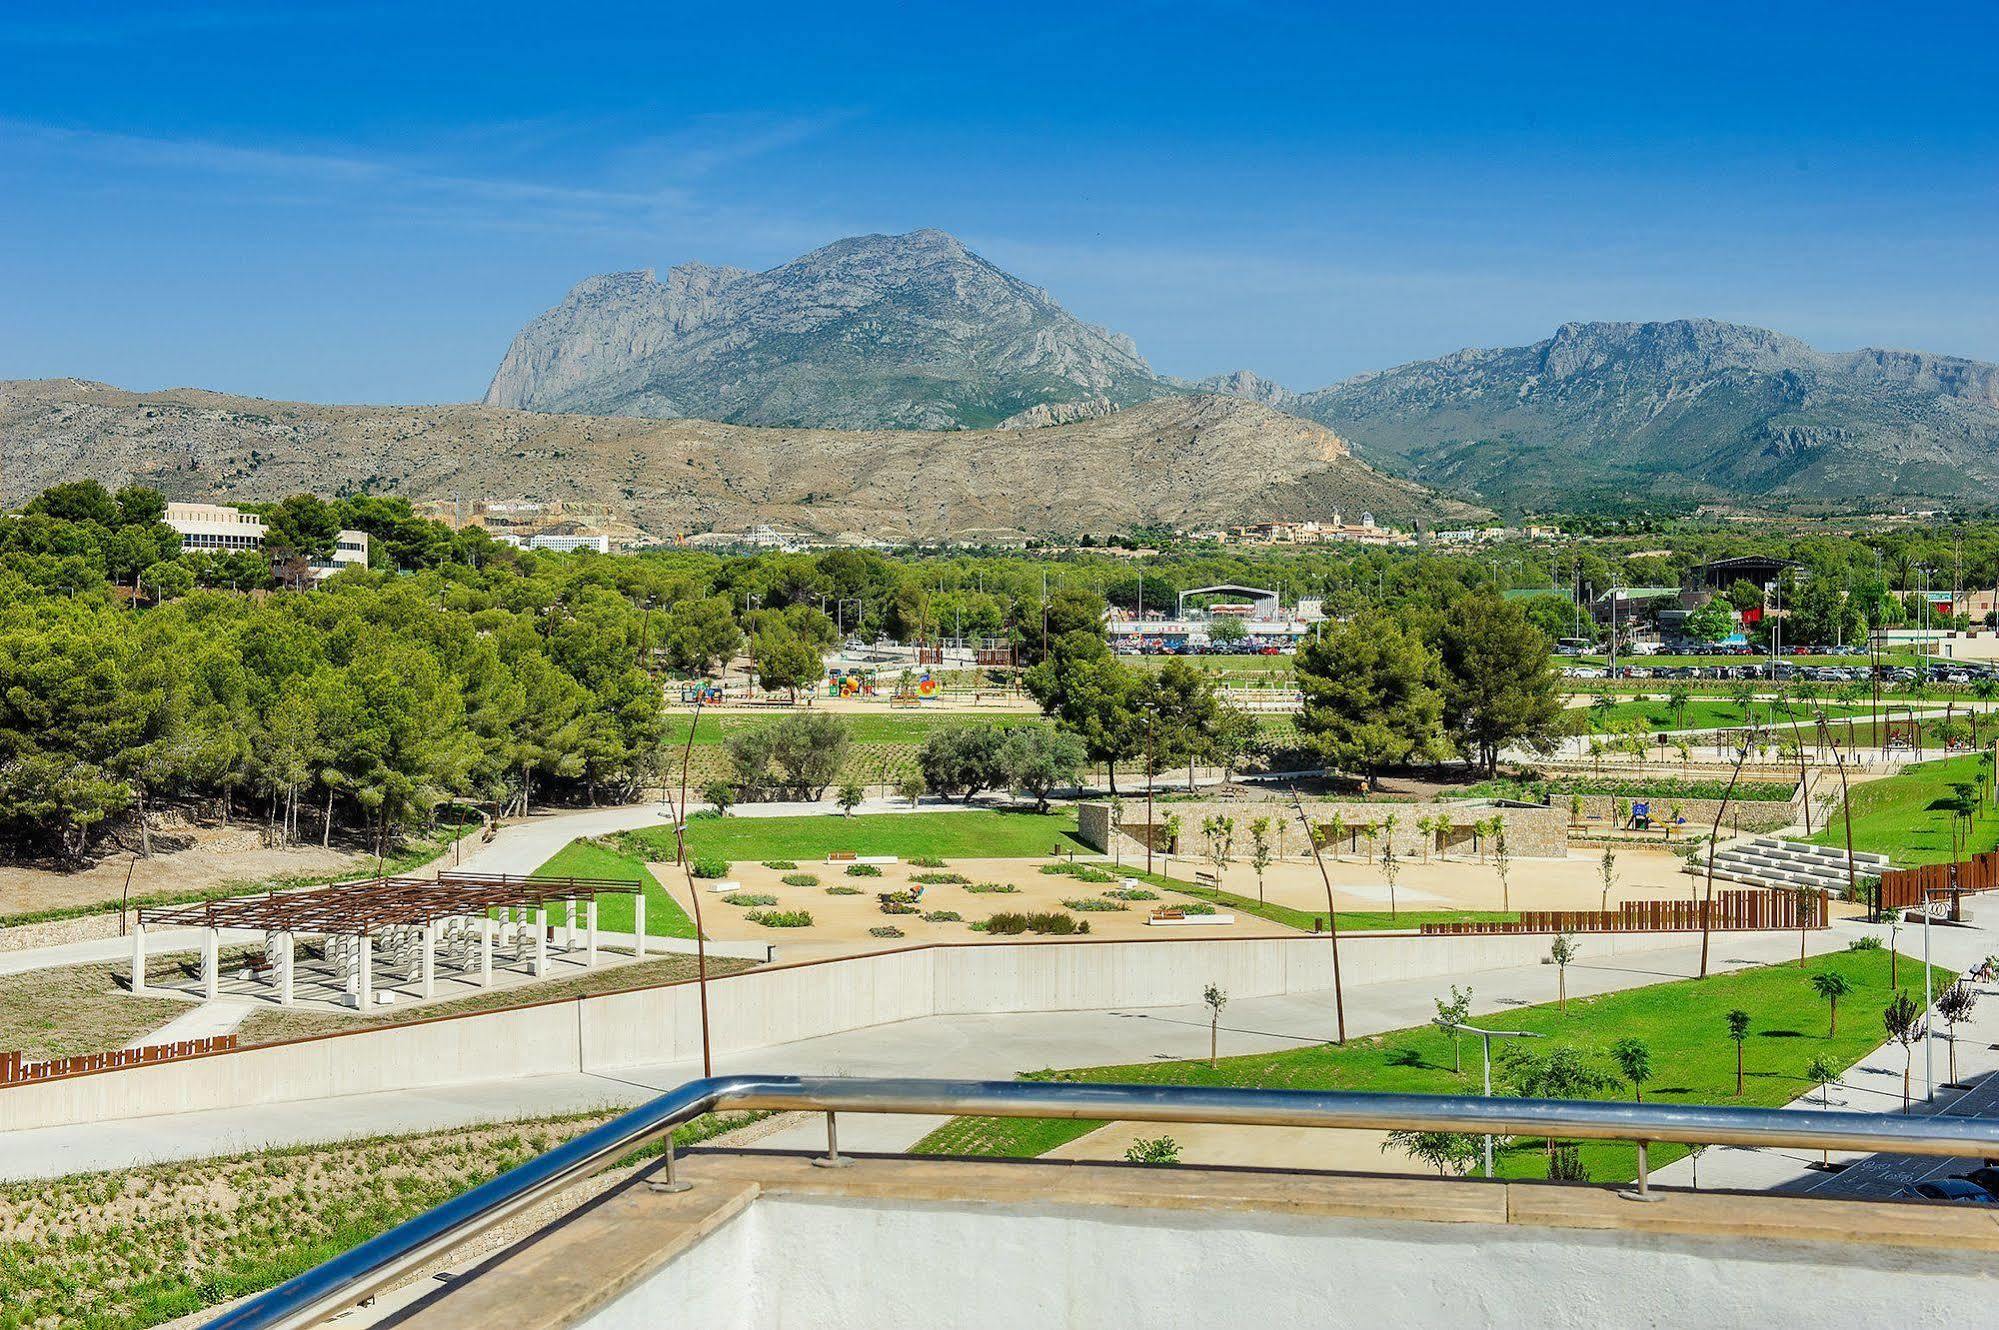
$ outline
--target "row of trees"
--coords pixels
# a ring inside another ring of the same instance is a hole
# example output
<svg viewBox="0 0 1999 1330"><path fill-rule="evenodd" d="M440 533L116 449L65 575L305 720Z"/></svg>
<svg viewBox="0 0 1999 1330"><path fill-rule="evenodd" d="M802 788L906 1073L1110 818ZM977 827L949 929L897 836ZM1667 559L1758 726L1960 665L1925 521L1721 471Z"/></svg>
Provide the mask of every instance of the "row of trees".
<svg viewBox="0 0 1999 1330"><path fill-rule="evenodd" d="M517 809L531 801L629 798L655 771L661 732L660 689L642 666L648 600L690 597L699 584L656 570L561 558L504 556L484 565L450 562L404 576L356 569L307 594L204 588L185 575L218 562L181 557L156 493L128 488L113 496L88 483L52 489L0 526L0 852L19 857L88 857L108 833L142 854L151 850L146 813L171 804L223 819L256 815L279 843L357 830L382 847L453 800ZM331 517L289 500L286 520L303 543L327 520L349 525L372 512L386 530L407 525L408 505L357 499L331 505ZM412 545L463 554L445 529L426 522L423 540L404 532ZM146 595L161 566L183 570L174 597Z"/></svg>

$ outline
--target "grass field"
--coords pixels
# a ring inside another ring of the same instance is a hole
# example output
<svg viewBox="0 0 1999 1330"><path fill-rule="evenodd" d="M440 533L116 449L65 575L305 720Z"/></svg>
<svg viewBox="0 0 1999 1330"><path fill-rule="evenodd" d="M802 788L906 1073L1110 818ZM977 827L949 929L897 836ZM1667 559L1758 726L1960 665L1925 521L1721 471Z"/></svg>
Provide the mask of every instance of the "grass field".
<svg viewBox="0 0 1999 1330"><path fill-rule="evenodd" d="M1990 805L1990 784L1983 757L1974 754L1912 765L1893 777L1858 784L1852 788L1852 834L1854 850L1889 855L1900 867L1951 861L1953 814L1940 805L1954 796L1954 784L1972 783L1987 795L1971 824L1969 842L1959 848L1966 854L1999 848L1999 818ZM1845 819L1835 810L1826 827L1811 838L1815 844L1846 846Z"/></svg>
<svg viewBox="0 0 1999 1330"><path fill-rule="evenodd" d="M688 842L692 855L738 862L777 859L812 860L837 852L873 855L956 857L1030 857L1048 854L1054 849L1089 851L1077 838L1074 813L1037 813L972 809L967 811L775 817L696 817L688 823ZM625 834L619 841L657 860L673 857L671 830L651 828Z"/></svg>
<svg viewBox="0 0 1999 1330"><path fill-rule="evenodd" d="M1589 718L1586 723L1601 731L1637 722L1650 731L1709 729L1753 724L1788 729L1790 719L1781 708L1766 701L1753 701L1745 708L1729 700L1695 697L1680 711L1660 700L1614 702L1606 709L1594 707L1574 708ZM1867 714L1866 706L1840 703L1821 703L1814 709L1838 716ZM1813 728L1808 712L1799 707L1796 712L1799 725L1808 732Z"/></svg>
<svg viewBox="0 0 1999 1330"><path fill-rule="evenodd" d="M793 714L831 714L846 722L851 740L860 743L920 744L936 729L961 722L1040 726L1050 723L1038 715L1016 711L958 711L950 712L890 711L885 708L880 712L782 712L720 713L704 710L695 734L696 747L722 744L733 733L770 726ZM685 745L693 716L682 713L665 717L665 743L669 748Z"/></svg>
<svg viewBox="0 0 1999 1330"><path fill-rule="evenodd" d="M590 877L642 883L647 903L646 935L693 938L693 921L644 866L647 860L602 841L574 840L534 872L537 877ZM634 920L633 900L621 893L600 897L599 926L606 931L631 932ZM666 857L672 858L670 835Z"/></svg>
<svg viewBox="0 0 1999 1330"><path fill-rule="evenodd" d="M1508 1010L1505 1023L1574 1046L1614 1077L1609 1048L1618 1038L1641 1038L1650 1050L1654 1078L1643 1087L1646 1101L1778 1107L1811 1088L1803 1070L1815 1055L1844 1069L1879 1045L1885 1037L1879 1013L1890 997L1888 954L1877 950L1816 957L1804 970L1792 963L1734 972L1699 981L1684 980L1569 1002L1566 1016L1553 1004ZM1024 1074L1025 1080L1447 1094L1478 1093L1477 1042L1465 1039L1463 1073L1456 1072L1451 1038L1429 1025L1349 1042L1224 1059L1212 1070L1205 1061L1151 1062ZM1103 1125L1095 1121L957 1118L917 1144L915 1153L1034 1157ZM1591 1180L1611 1183L1636 1176L1635 1148L1627 1143L1583 1143L1580 1156ZM1546 1154L1540 1141L1507 1141L1497 1158L1500 1175L1521 1178L1545 1177ZM1855 988L1841 1003L1838 1036L1828 1035L1828 1009L1809 987L1809 974L1828 969L1842 973ZM1750 1014L1751 1030L1744 1047L1744 1092L1735 1095L1735 1047L1726 1034L1725 1013L1738 1008ZM1921 989L1921 963L1904 958L1899 969L1903 989ZM1686 1154L1682 1146L1657 1145L1650 1152L1654 1168ZM1597 1098L1630 1098L1629 1084L1606 1085ZM1552 968L1547 979L1551 998L1556 983Z"/></svg>

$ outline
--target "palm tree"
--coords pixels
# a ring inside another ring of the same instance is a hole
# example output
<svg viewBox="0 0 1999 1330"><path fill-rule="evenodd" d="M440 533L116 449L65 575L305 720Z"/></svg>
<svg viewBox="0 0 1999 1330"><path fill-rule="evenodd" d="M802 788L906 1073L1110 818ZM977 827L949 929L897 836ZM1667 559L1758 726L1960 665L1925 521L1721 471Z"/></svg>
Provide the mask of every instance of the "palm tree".
<svg viewBox="0 0 1999 1330"><path fill-rule="evenodd" d="M1820 1087L1822 1110L1830 1111L1829 1088L1840 1076L1839 1068L1822 1055L1816 1055L1808 1064L1805 1070L1805 1076ZM1829 1152L1822 1149L1822 1165L1829 1165Z"/></svg>
<svg viewBox="0 0 1999 1330"><path fill-rule="evenodd" d="M1343 815L1336 810L1328 814L1324 826L1326 840L1330 842L1336 859L1340 857L1338 842L1346 836L1348 825Z"/></svg>
<svg viewBox="0 0 1999 1330"><path fill-rule="evenodd" d="M1433 819L1426 815L1415 818L1415 826L1419 833L1422 843L1423 863L1429 862L1435 834Z"/></svg>
<svg viewBox="0 0 1999 1330"><path fill-rule="evenodd" d="M1978 991L1959 980L1936 997L1936 1012L1946 1021L1949 1064L1949 1080L1954 1086L1958 1081L1957 1065L1955 1055L1955 1024L1969 1018L1978 1000Z"/></svg>
<svg viewBox="0 0 1999 1330"><path fill-rule="evenodd" d="M1642 1103L1642 1084L1651 1078L1652 1070L1649 1048L1643 1040L1633 1037L1626 1037L1618 1040L1611 1046L1611 1053L1625 1079L1632 1085L1635 1101Z"/></svg>
<svg viewBox="0 0 1999 1330"><path fill-rule="evenodd" d="M1448 811L1440 810L1432 818L1433 832L1436 838L1439 855L1448 857L1450 842L1449 838L1455 824L1452 816Z"/></svg>
<svg viewBox="0 0 1999 1330"><path fill-rule="evenodd" d="M1737 1046L1737 1078L1736 1093L1738 1097L1743 1093L1744 1083L1744 1045L1750 1031L1751 1019L1748 1013L1739 1009L1733 1009L1726 1014L1728 1036Z"/></svg>

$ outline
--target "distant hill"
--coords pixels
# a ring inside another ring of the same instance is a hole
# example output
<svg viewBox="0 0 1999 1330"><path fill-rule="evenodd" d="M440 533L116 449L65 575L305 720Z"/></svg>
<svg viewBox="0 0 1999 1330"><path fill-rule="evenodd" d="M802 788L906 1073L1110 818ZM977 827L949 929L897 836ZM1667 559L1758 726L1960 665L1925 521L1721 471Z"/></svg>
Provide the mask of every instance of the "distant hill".
<svg viewBox="0 0 1999 1330"><path fill-rule="evenodd" d="M995 267L941 230L920 230L897 236L870 235L841 240L765 272L684 263L657 280L652 270L592 276L516 336L485 395L485 404L539 411L715 420L740 424L858 429L982 428L1038 408L1099 399L1120 407L1176 391L1153 372L1129 339L1075 319L1045 292Z"/></svg>
<svg viewBox="0 0 1999 1330"><path fill-rule="evenodd" d="M1458 522L1483 513L1363 465L1327 427L1231 397L1183 394L1046 428L937 431L749 428L703 421L535 413L483 406L363 407L274 402L188 389L140 394L78 380L0 381L0 465L7 503L17 503L55 481L94 476L110 485L139 480L178 498L269 500L300 491L336 493L360 490L422 499L489 496L597 501L655 535L738 528L761 521L832 535L936 539L995 532L1068 536L1154 525L1183 527L1372 510L1386 522Z"/></svg>
<svg viewBox="0 0 1999 1330"><path fill-rule="evenodd" d="M1352 378L1279 404L1334 427L1370 462L1437 488L1507 507L1549 507L1616 498L1753 500L1791 505L1861 505L1903 500L1989 507L1999 481L1999 366L1917 352L1875 350L1829 353L1767 330L1696 319L1651 323L1571 323L1532 346L1463 352Z"/></svg>

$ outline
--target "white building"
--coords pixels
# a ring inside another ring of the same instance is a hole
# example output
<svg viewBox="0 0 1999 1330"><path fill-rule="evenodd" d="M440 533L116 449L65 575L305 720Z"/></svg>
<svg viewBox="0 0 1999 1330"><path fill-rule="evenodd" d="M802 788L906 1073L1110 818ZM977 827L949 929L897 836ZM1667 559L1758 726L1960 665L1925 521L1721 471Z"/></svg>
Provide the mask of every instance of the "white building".
<svg viewBox="0 0 1999 1330"><path fill-rule="evenodd" d="M169 502L163 521L168 526L180 534L182 551L229 552L262 549L266 528L261 516L227 505Z"/></svg>
<svg viewBox="0 0 1999 1330"><path fill-rule="evenodd" d="M352 567L367 568L369 560L369 537L365 532L343 529L337 533L331 559L311 561L311 574L316 583Z"/></svg>
<svg viewBox="0 0 1999 1330"><path fill-rule="evenodd" d="M537 534L528 539L525 547L529 549L563 552L586 550L608 555L610 551L610 537L606 534Z"/></svg>

